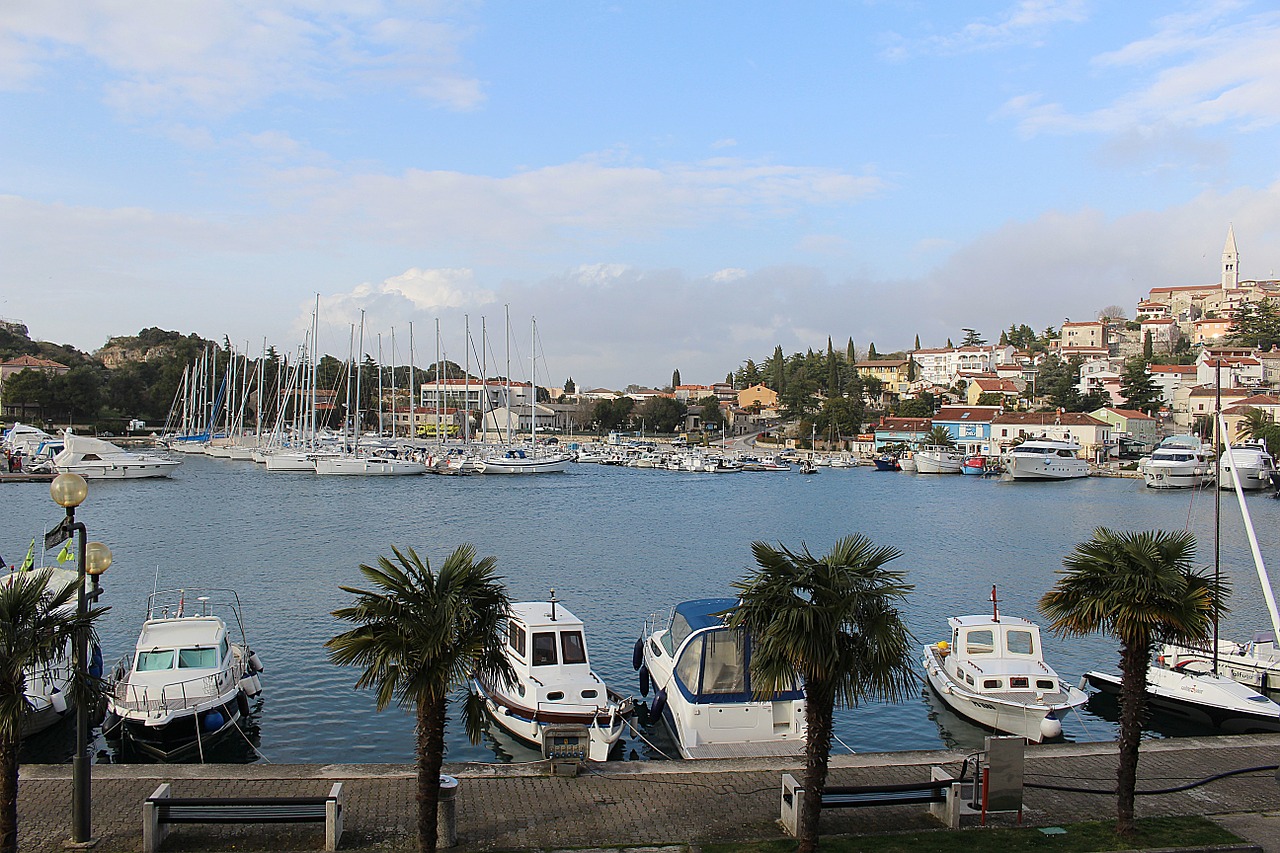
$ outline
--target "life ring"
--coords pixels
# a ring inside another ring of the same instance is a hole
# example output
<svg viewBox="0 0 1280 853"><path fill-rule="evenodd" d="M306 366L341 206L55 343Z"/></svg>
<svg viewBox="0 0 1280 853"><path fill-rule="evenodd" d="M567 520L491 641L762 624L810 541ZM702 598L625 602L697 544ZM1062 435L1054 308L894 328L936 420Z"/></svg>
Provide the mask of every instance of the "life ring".
<svg viewBox="0 0 1280 853"><path fill-rule="evenodd" d="M648 696L651 685L651 677L648 668L643 666L639 670L639 689L642 696Z"/></svg>
<svg viewBox="0 0 1280 853"><path fill-rule="evenodd" d="M638 638L633 648L632 666L634 670L639 670L643 662L643 638Z"/></svg>

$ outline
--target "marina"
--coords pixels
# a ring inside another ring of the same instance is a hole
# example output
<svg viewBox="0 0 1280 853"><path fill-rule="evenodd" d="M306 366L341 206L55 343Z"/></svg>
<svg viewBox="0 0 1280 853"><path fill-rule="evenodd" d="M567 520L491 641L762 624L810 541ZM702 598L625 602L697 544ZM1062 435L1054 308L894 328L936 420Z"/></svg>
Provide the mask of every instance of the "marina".
<svg viewBox="0 0 1280 853"><path fill-rule="evenodd" d="M252 746L233 733L209 760L327 763L408 761L413 754L412 715L397 709L376 713L372 696L354 689L355 673L330 664L322 644L341 629L329 613L350 601L338 585L359 583L358 565L405 545L435 557L471 541L482 555L493 554L514 600L543 601L552 585L590 630L591 666L604 682L626 693L636 689L631 650L647 617L677 602L730 595L730 585L751 567L750 541L760 539L822 547L853 531L904 550L901 565L916 588L907 601L905 620L922 643L946 639L937 628L953 615L970 612L997 583L1007 612L1031 615L1070 550L1102 523L1132 529L1192 529L1200 539L1199 563L1212 560L1212 500L1200 490L1150 490L1138 479L1088 477L1052 485L987 478L876 474L870 467L830 468L822 477L744 472L736 478L574 463L558 477L323 477L302 472L282 478L248 462L189 455L169 478L93 483L79 516L116 557L103 582L103 603L112 606L100 629L104 656L114 662L138 640L137 606L159 582L162 588L216 585L238 590L255 649L272 667L260 706L251 715ZM873 703L836 712L836 736L854 752L897 751L980 744L984 729L936 711L922 683L917 697L898 706ZM7 484L0 538L11 561L59 518L45 483ZM1099 636L1068 643L1046 633L1043 653L1066 683L1075 683L1086 669L1114 670L1115 646ZM537 750L494 735L473 747L453 715L447 735L449 761L524 761L538 758ZM1108 740L1114 735L1114 703L1099 697L1061 721L1066 741ZM1223 519L1223 567L1239 590L1257 584L1239 519ZM618 756L629 760L679 755L660 727L640 729L646 741L626 730ZM1280 503L1256 493L1248 497L1264 553L1278 552ZM1258 596L1237 595L1222 635L1249 636L1267 617ZM71 750L56 726L26 748L24 760L59 761ZM116 758L104 743L98 760Z"/></svg>

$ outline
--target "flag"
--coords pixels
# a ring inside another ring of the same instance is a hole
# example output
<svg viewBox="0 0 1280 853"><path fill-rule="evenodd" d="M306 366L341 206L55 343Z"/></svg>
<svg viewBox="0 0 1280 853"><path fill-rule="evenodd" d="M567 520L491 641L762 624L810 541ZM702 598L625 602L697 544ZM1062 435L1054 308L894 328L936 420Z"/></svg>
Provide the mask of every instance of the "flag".
<svg viewBox="0 0 1280 853"><path fill-rule="evenodd" d="M74 559L75 555L71 547L71 539L69 539L65 542L63 547L57 555L56 559L59 564L63 564Z"/></svg>
<svg viewBox="0 0 1280 853"><path fill-rule="evenodd" d="M35 539L33 538L27 554L25 558L18 568L18 571L28 571L34 568L34 555Z"/></svg>

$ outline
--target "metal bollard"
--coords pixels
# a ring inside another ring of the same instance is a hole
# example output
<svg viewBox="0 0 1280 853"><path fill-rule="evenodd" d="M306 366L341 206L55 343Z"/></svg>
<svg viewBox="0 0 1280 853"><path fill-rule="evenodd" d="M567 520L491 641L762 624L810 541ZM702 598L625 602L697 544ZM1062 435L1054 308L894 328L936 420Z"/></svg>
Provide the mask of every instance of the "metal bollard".
<svg viewBox="0 0 1280 853"><path fill-rule="evenodd" d="M456 810L458 787L458 779L448 775L440 774L439 795L437 814L437 846L444 848L456 847L457 843Z"/></svg>

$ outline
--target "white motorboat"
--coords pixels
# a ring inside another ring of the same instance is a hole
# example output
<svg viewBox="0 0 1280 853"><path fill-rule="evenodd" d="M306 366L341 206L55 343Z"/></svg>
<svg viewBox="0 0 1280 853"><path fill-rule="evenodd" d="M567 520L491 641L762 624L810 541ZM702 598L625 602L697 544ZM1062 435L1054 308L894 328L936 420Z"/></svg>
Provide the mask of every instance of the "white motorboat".
<svg viewBox="0 0 1280 853"><path fill-rule="evenodd" d="M45 431L35 426L15 422L11 428L5 431L0 445L14 455L19 455L29 458L35 455L39 445L54 437Z"/></svg>
<svg viewBox="0 0 1280 853"><path fill-rule="evenodd" d="M1246 441L1239 445L1230 447L1230 453L1224 453L1220 461L1220 474L1219 487L1223 489L1234 489L1237 481L1243 490L1258 490L1272 487L1271 474L1276 471L1275 461L1262 441Z"/></svg>
<svg viewBox="0 0 1280 853"><path fill-rule="evenodd" d="M924 646L923 662L928 682L941 699L957 713L988 728L1026 738L1031 744L1062 736L1062 719L1069 711L1087 702L1087 693L1062 681L1044 661L1039 627L1019 617L1001 617L993 605L993 614L949 618L951 640Z"/></svg>
<svg viewBox="0 0 1280 853"><path fill-rule="evenodd" d="M501 452L483 457L480 473L487 474L524 474L557 473L566 471L571 461L570 456L562 455L537 456L519 448L510 448Z"/></svg>
<svg viewBox="0 0 1280 853"><path fill-rule="evenodd" d="M1222 675L1216 675L1188 663L1179 668L1152 665L1147 672L1147 698L1151 709L1200 725L1210 726L1229 733L1280 732L1280 706L1248 687ZM1090 671L1085 673L1081 683L1110 694L1119 694L1121 680L1119 675Z"/></svg>
<svg viewBox="0 0 1280 853"><path fill-rule="evenodd" d="M761 457L751 456L742 456L737 460L744 471L764 471L787 472L791 471L791 466L786 462L775 456L765 456Z"/></svg>
<svg viewBox="0 0 1280 853"><path fill-rule="evenodd" d="M965 457L964 453L951 446L935 445L925 445L915 452L916 473L959 474Z"/></svg>
<svg viewBox="0 0 1280 853"><path fill-rule="evenodd" d="M1031 439L1012 447L1005 452L1004 463L1006 472L1013 480L1057 480L1078 478L1090 476L1088 462L1079 457L1080 445L1074 442L1046 439Z"/></svg>
<svg viewBox="0 0 1280 853"><path fill-rule="evenodd" d="M904 451L899 456L897 461L898 465L898 470L907 473L917 473L917 463L915 458L914 451Z"/></svg>
<svg viewBox="0 0 1280 853"><path fill-rule="evenodd" d="M258 675L264 668L245 640L238 594L231 590L212 589L204 590L168 590L151 594L147 603L147 614L133 655L119 662L106 688L108 717L103 729L145 755L162 760L178 760L198 756L203 762L206 749L235 729L250 710L250 699L262 692ZM227 615L234 622L229 626L221 614Z"/></svg>
<svg viewBox="0 0 1280 853"><path fill-rule="evenodd" d="M421 462L384 455L356 455L327 456L314 459L314 471L320 475L380 476L397 476L420 475L426 472L427 466Z"/></svg>
<svg viewBox="0 0 1280 853"><path fill-rule="evenodd" d="M1187 435L1166 437L1150 456L1140 461L1138 468L1143 475L1147 487L1159 489L1197 488L1213 478L1213 463L1206 448L1198 437Z"/></svg>
<svg viewBox="0 0 1280 853"><path fill-rule="evenodd" d="M798 678L793 688L763 701L753 693L749 664L750 644L724 626L721 614L737 606L736 598L713 598L683 602L664 615L651 614L633 651L633 664L639 671L641 694L647 696L651 687L657 692L649 708L650 716L662 718L671 730L682 757L690 759L765 756L800 756L804 751L806 738L805 695Z"/></svg>
<svg viewBox="0 0 1280 853"><path fill-rule="evenodd" d="M77 435L67 430L64 449L53 457L53 465L59 473L69 472L76 473L87 479L127 479L167 477L180 465L181 461L158 455L126 451L112 443L101 439Z"/></svg>
<svg viewBox="0 0 1280 853"><path fill-rule="evenodd" d="M507 621L506 657L516 672L516 680L510 685L492 684L478 678L472 682L494 722L524 742L542 747L548 731L564 735L566 727L577 727L588 739L588 759L604 762L626 728L626 717L633 712L633 701L610 691L590 666L583 622L558 603L553 589L550 601L513 603Z"/></svg>

